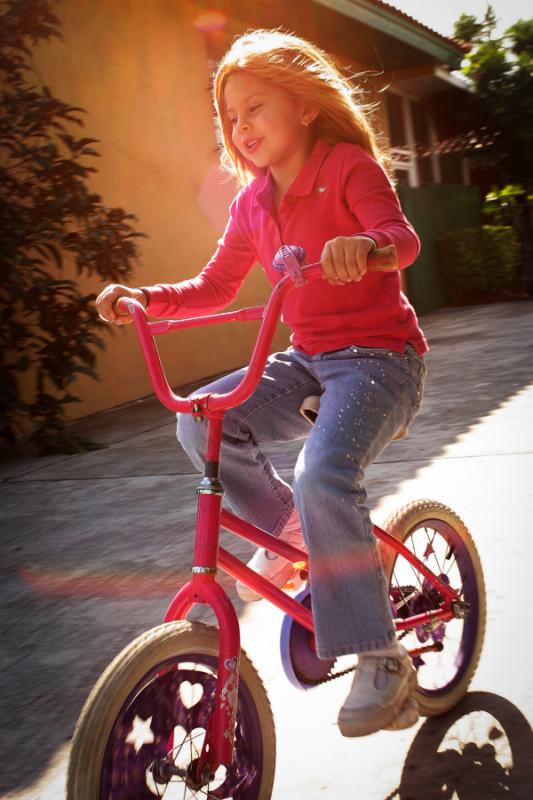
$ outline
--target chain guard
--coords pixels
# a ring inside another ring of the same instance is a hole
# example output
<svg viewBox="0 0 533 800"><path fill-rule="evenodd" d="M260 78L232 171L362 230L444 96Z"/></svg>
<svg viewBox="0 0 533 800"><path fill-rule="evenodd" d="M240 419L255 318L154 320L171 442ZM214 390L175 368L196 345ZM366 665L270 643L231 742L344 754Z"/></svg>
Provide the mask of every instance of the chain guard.
<svg viewBox="0 0 533 800"><path fill-rule="evenodd" d="M319 659L314 648L314 638L311 633L288 615L284 615L280 636L280 646L282 665L289 681L299 689L308 690L354 670L355 667L336 673L332 672L337 659ZM306 609L311 609L311 596L310 589L306 588L295 597L296 601L301 603Z"/></svg>

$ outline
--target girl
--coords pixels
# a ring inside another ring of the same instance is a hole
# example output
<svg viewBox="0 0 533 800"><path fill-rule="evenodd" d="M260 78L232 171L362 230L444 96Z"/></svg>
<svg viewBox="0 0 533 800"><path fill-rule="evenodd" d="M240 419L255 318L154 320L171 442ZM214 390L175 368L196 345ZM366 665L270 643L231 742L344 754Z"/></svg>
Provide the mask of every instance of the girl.
<svg viewBox="0 0 533 800"><path fill-rule="evenodd" d="M274 285L280 276L272 267L273 256L282 243L303 245L308 263L320 260L325 279L291 291L282 312L292 332L290 349L271 356L258 389L247 402L226 414L221 461L226 497L234 512L298 547L303 547L302 533L308 548L318 657L327 658L354 652L359 655L355 679L337 720L343 736L361 736L383 728L404 728L416 721L416 673L404 648L397 642L380 558L365 501L364 470L398 432L409 426L419 406L425 369L422 355L428 349L413 309L400 289L400 273L366 273L367 254L376 247L395 244L401 269L413 262L419 252L418 238L403 214L383 166L386 161L355 92L329 57L307 41L278 31L259 30L238 38L220 63L215 79L216 109L224 137L223 160L244 185L230 207L229 223L213 257L196 278L172 285L160 284L139 290L111 284L98 296L97 307L102 319L120 324L131 321L114 310L119 296L138 298L154 317L188 316L221 309L232 301L252 264L259 260ZM260 449L265 443L307 438L296 465L292 490L280 477ZM178 438L197 469L202 469L206 427L181 414L178 420ZM280 587L294 576L292 563L259 549L249 564ZM321 394L320 413L312 431L298 410L306 396ZM201 392L227 392L241 380L242 370L206 386ZM239 595L246 600L258 599L247 587L237 584Z"/></svg>

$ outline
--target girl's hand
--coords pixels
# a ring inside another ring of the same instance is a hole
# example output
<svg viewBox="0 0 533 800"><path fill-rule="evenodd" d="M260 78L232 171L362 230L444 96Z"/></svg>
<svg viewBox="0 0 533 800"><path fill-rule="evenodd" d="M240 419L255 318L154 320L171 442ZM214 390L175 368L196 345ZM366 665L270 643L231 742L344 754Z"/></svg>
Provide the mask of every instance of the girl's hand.
<svg viewBox="0 0 533 800"><path fill-rule="evenodd" d="M147 298L144 292L140 289L127 287L121 285L111 284L104 289L98 296L95 301L96 308L101 319L107 322L111 322L119 325L130 324L132 319L129 313L124 313L118 311L116 303L120 297L130 297L138 301L146 308L147 302Z"/></svg>
<svg viewBox="0 0 533 800"><path fill-rule="evenodd" d="M376 246L374 241L368 237L362 236L340 236L326 242L320 259L324 277L332 285L341 285L354 281L361 281L367 270L367 256Z"/></svg>

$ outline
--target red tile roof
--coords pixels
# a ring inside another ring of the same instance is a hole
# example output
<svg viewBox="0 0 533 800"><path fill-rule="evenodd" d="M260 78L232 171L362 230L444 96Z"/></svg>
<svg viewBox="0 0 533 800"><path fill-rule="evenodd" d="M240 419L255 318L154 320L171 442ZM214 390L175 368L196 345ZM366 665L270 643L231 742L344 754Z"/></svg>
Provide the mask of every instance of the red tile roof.
<svg viewBox="0 0 533 800"><path fill-rule="evenodd" d="M416 19L392 5L381 0L370 0L373 4L384 9L388 12L393 14L406 20L429 33L438 38L462 52L467 52L471 49L469 45L461 40L445 36L432 29Z"/></svg>

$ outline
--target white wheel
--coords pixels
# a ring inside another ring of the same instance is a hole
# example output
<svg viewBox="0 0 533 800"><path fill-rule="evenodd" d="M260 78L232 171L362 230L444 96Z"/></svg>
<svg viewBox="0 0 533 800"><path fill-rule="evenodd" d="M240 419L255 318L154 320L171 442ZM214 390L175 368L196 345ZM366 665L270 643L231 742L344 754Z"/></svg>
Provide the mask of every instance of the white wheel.
<svg viewBox="0 0 533 800"><path fill-rule="evenodd" d="M235 800L270 800L275 766L275 733L271 709L263 684L245 653L241 651L240 674L233 762L227 769L221 765L209 783L199 787L193 784L194 763L200 754L214 703L217 673L219 635L216 629L200 623L180 621L159 626L144 633L121 652L108 667L95 686L84 707L74 734L67 783L67 800L148 800L152 797L185 800L196 798L231 798Z"/></svg>

